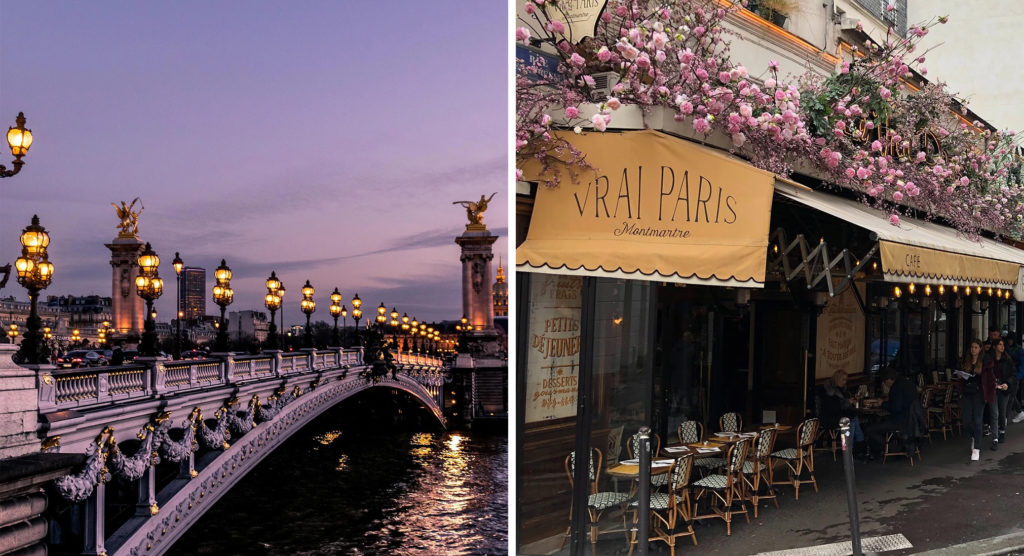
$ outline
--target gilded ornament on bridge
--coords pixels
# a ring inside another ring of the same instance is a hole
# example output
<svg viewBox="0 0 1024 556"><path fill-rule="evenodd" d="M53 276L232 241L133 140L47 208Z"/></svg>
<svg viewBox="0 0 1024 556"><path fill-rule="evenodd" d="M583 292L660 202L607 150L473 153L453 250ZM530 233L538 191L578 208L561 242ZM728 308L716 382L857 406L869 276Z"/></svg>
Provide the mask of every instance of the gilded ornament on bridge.
<svg viewBox="0 0 1024 556"><path fill-rule="evenodd" d="M452 203L464 206L466 208L467 216L469 222L466 226L466 230L486 230L486 226L482 223L482 215L487 209L489 203L497 193L495 191L489 198L482 195L478 201L457 201Z"/></svg>
<svg viewBox="0 0 1024 556"><path fill-rule="evenodd" d="M129 204L122 200L120 206L114 203L110 203L114 207L120 222L117 226L120 230L117 238L138 239L138 217L144 208L140 202L139 208L136 212L133 208L136 202L141 200L137 197Z"/></svg>

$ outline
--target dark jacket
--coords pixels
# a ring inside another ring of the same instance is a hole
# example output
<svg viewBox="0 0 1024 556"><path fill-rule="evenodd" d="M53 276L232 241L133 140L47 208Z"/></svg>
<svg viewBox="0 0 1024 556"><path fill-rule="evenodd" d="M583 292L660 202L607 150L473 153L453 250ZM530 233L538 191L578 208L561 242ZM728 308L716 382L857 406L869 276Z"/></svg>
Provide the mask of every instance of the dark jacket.
<svg viewBox="0 0 1024 556"><path fill-rule="evenodd" d="M856 415L849 401L850 395L846 389L829 384L825 384L819 391L821 407L820 420L821 418L821 426L826 429L835 429L839 427L839 421L842 416L852 417Z"/></svg>
<svg viewBox="0 0 1024 556"><path fill-rule="evenodd" d="M1004 357L997 361L994 356L986 358L985 367L991 374L993 378L992 395L991 401L986 393L986 403L992 403L995 399L995 386L1006 384L1010 385L1006 392L1015 392L1017 383L1016 376L1016 370L1012 358L1004 353Z"/></svg>
<svg viewBox="0 0 1024 556"><path fill-rule="evenodd" d="M916 386L907 377L899 376L893 383L890 389L888 398L884 404L883 407L889 411L894 422L901 423L906 420L912 404L914 400L918 400L918 405L920 405Z"/></svg>
<svg viewBox="0 0 1024 556"><path fill-rule="evenodd" d="M110 365L113 366L124 365L124 355L123 350L119 349L114 349L111 356Z"/></svg>

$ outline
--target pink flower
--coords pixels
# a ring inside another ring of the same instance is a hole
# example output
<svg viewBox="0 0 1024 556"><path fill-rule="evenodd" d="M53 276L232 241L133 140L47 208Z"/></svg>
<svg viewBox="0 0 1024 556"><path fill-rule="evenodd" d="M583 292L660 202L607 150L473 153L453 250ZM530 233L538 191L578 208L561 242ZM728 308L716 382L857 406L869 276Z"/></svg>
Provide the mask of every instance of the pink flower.
<svg viewBox="0 0 1024 556"><path fill-rule="evenodd" d="M685 101L679 105L679 110L684 114L688 115L693 113L694 108L691 102Z"/></svg>
<svg viewBox="0 0 1024 556"><path fill-rule="evenodd" d="M772 78L768 78L765 82L765 87L771 89L771 88L775 88L777 84L776 80Z"/></svg>
<svg viewBox="0 0 1024 556"><path fill-rule="evenodd" d="M870 171L865 167L861 167L856 170L856 175L859 179L863 180L870 176Z"/></svg>
<svg viewBox="0 0 1024 556"><path fill-rule="evenodd" d="M584 58L577 53L573 52L569 60L570 65L577 68L582 68L586 62Z"/></svg>
<svg viewBox="0 0 1024 556"><path fill-rule="evenodd" d="M920 66L919 70L918 70L921 75L927 75L927 68L924 66Z"/></svg>
<svg viewBox="0 0 1024 556"><path fill-rule="evenodd" d="M657 62L661 63L665 62L667 58L666 54L664 50L658 50L655 54L655 58Z"/></svg>
<svg viewBox="0 0 1024 556"><path fill-rule="evenodd" d="M555 20L551 20L547 26L547 30L554 33L564 34L565 30L565 25L561 21Z"/></svg>
<svg viewBox="0 0 1024 556"><path fill-rule="evenodd" d="M960 185L965 186L967 186L970 182L969 178L965 176L960 178Z"/></svg>
<svg viewBox="0 0 1024 556"><path fill-rule="evenodd" d="M535 13L535 8L534 4L528 2L525 7L525 10L527 14L532 15Z"/></svg>
<svg viewBox="0 0 1024 556"><path fill-rule="evenodd" d="M701 68L700 68L695 71L695 73L700 80L706 80L708 77L708 73L705 69Z"/></svg>
<svg viewBox="0 0 1024 556"><path fill-rule="evenodd" d="M597 58L602 62L607 62L611 59L612 55L611 51L605 46L602 46L597 53Z"/></svg>
<svg viewBox="0 0 1024 556"><path fill-rule="evenodd" d="M655 50L659 50L663 49L668 42L668 37L666 33L662 32L654 32L652 36L651 42Z"/></svg>
<svg viewBox="0 0 1024 556"><path fill-rule="evenodd" d="M574 119L579 117L579 112L578 107L570 106L565 109L565 114L567 118Z"/></svg>
<svg viewBox="0 0 1024 556"><path fill-rule="evenodd" d="M725 71L721 71L718 75L719 80L723 83L727 83L729 82L731 78L729 72Z"/></svg>
<svg viewBox="0 0 1024 556"><path fill-rule="evenodd" d="M851 178L852 179L855 175L856 171L852 167L848 167L845 171L845 174L847 178Z"/></svg>
<svg viewBox="0 0 1024 556"><path fill-rule="evenodd" d="M646 68L650 67L650 59L647 53L642 53L637 57L636 62L637 66L641 68Z"/></svg>
<svg viewBox="0 0 1024 556"><path fill-rule="evenodd" d="M886 11L889 12L891 12L895 10L896 8L895 4L888 4L886 7Z"/></svg>
<svg viewBox="0 0 1024 556"><path fill-rule="evenodd" d="M523 176L523 172L520 168L516 168L515 173L516 180L522 180Z"/></svg>
<svg viewBox="0 0 1024 556"><path fill-rule="evenodd" d="M882 143L878 140L874 140L871 144L871 149L874 151L878 151L879 153L882 149Z"/></svg>
<svg viewBox="0 0 1024 556"><path fill-rule="evenodd" d="M541 125L546 127L549 126L552 119L550 115L548 114L543 114L540 121Z"/></svg>
<svg viewBox="0 0 1024 556"><path fill-rule="evenodd" d="M896 214L891 214L889 220L890 224L894 226L898 226L900 221L899 216Z"/></svg>
<svg viewBox="0 0 1024 556"><path fill-rule="evenodd" d="M752 107L746 103L742 103L739 107L739 114L745 118L750 118L752 115Z"/></svg>
<svg viewBox="0 0 1024 556"><path fill-rule="evenodd" d="M605 131L607 127L608 121L606 121L605 116L601 114L594 114L591 118L592 126L599 131Z"/></svg>
<svg viewBox="0 0 1024 556"><path fill-rule="evenodd" d="M520 42L527 43L530 38L530 30L524 27L520 27L516 29L516 40Z"/></svg>
<svg viewBox="0 0 1024 556"><path fill-rule="evenodd" d="M891 91L885 87L880 85L879 90L879 94L881 98L885 99L889 99L891 96Z"/></svg>
<svg viewBox="0 0 1024 556"><path fill-rule="evenodd" d="M705 133L709 131L711 126L709 122L704 118L696 118L693 122L693 126L695 131L699 133Z"/></svg>
<svg viewBox="0 0 1024 556"><path fill-rule="evenodd" d="M897 202L898 202L902 201L903 197L903 193L898 191L897 191L893 193L893 200Z"/></svg>
<svg viewBox="0 0 1024 556"><path fill-rule="evenodd" d="M619 99L615 97L610 97L606 102L607 106L613 110L616 110L621 107L621 103Z"/></svg>
<svg viewBox="0 0 1024 556"><path fill-rule="evenodd" d="M779 62L775 60L771 60L768 64L768 69L775 71L779 70Z"/></svg>
<svg viewBox="0 0 1024 556"><path fill-rule="evenodd" d="M732 133L732 142L735 147L740 147L746 142L746 138L743 132Z"/></svg>

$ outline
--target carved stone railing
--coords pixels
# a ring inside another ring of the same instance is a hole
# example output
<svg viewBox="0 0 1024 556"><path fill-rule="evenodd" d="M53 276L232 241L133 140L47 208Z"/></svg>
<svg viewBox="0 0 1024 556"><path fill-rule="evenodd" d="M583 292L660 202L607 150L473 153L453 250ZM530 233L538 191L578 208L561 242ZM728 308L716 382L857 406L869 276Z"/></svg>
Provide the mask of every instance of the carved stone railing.
<svg viewBox="0 0 1024 556"><path fill-rule="evenodd" d="M195 361L148 360L125 366L51 370L43 370L38 376L39 409L44 413L68 409L90 408L128 400L139 400L167 394L184 392L221 385L247 382L362 364L362 349L305 350L297 353L283 353L274 351L252 356L235 356L227 354L221 357Z"/></svg>

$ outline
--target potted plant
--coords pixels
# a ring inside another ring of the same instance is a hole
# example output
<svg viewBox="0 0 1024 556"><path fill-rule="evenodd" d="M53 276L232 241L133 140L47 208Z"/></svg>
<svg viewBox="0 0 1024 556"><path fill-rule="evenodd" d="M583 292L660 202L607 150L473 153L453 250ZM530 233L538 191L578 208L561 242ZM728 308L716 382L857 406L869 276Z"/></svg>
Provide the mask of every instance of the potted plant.
<svg viewBox="0 0 1024 556"><path fill-rule="evenodd" d="M749 0L747 7L750 11L780 27L784 26L785 22L790 14L795 12L798 8L797 0Z"/></svg>

